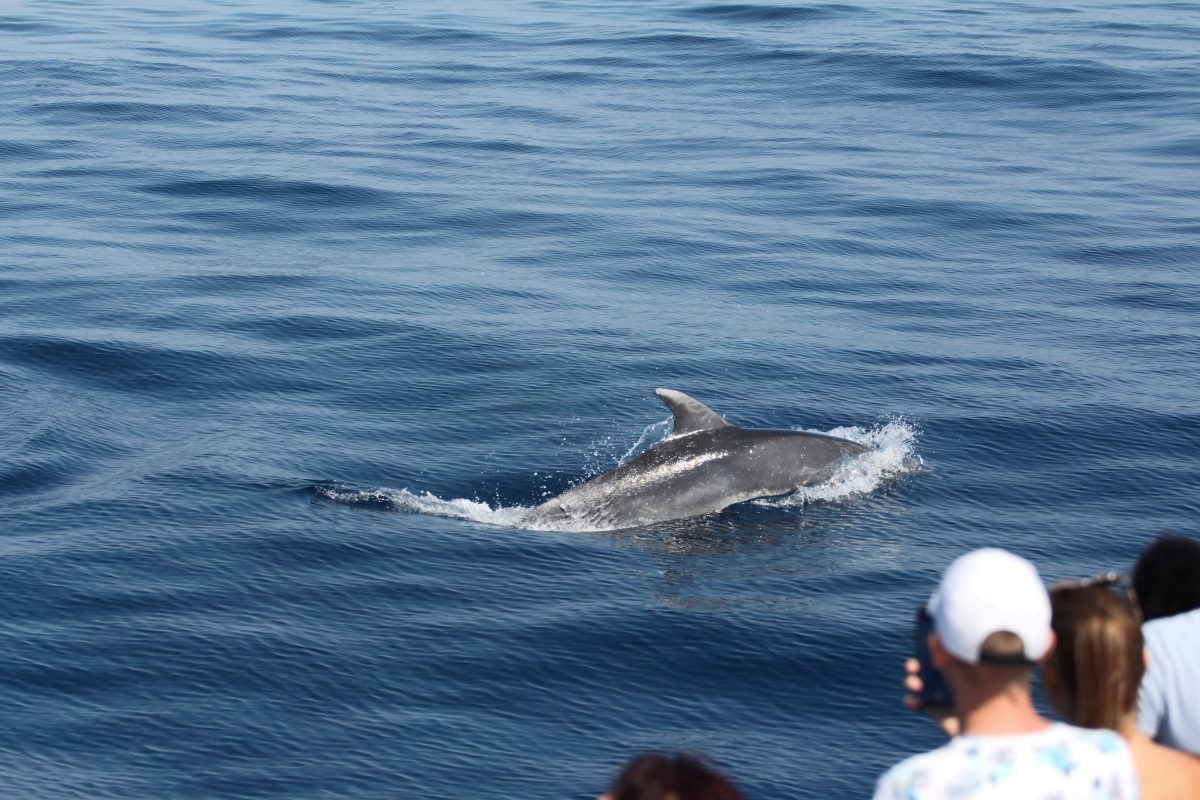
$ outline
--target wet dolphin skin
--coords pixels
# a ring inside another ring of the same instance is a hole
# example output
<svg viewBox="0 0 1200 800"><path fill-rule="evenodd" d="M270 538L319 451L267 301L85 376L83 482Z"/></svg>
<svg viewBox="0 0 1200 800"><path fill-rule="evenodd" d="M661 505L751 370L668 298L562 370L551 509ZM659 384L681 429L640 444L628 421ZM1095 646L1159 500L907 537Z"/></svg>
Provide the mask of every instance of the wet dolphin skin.
<svg viewBox="0 0 1200 800"><path fill-rule="evenodd" d="M828 435L787 430L750 429L735 427L702 403L681 392L660 388L655 392L671 411L675 421L671 435L650 449L614 469L565 492L532 509L523 522L532 527L563 527L588 530L623 529L706 514L749 499L790 494L799 488L828 479L843 458L867 451L863 445Z"/></svg>

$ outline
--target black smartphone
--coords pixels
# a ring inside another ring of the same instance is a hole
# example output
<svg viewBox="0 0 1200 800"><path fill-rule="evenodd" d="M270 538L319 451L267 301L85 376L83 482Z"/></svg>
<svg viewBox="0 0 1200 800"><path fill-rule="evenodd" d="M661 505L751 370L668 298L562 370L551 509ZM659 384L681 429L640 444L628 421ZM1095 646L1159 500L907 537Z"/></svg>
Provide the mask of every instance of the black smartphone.
<svg viewBox="0 0 1200 800"><path fill-rule="evenodd" d="M931 661L928 637L933 628L933 619L923 605L918 611L915 638L915 653L920 666L918 675L923 685L922 691L918 695L922 705L922 710L941 710L953 708L953 697L940 671L935 668Z"/></svg>

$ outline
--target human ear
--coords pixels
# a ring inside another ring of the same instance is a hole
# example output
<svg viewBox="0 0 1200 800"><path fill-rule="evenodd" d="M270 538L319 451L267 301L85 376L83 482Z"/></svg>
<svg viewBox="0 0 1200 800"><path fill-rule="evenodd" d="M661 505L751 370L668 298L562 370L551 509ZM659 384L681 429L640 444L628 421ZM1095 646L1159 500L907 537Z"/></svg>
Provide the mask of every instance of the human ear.
<svg viewBox="0 0 1200 800"><path fill-rule="evenodd" d="M929 633L927 641L929 646L931 664L940 671L944 671L950 661L951 657L942 645L936 632Z"/></svg>

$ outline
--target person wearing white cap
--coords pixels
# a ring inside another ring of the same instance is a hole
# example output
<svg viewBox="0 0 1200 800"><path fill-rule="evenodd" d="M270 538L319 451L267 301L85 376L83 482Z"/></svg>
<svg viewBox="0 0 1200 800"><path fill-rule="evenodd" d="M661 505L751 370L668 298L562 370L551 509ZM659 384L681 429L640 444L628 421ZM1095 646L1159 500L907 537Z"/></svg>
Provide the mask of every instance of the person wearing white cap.
<svg viewBox="0 0 1200 800"><path fill-rule="evenodd" d="M1029 680L1034 665L1049 655L1054 645L1049 597L1033 564L1002 549L986 548L961 556L947 569L927 608L934 627L928 638L931 659L952 693L959 734L943 747L904 760L879 778L874 800L1000 800L1010 798L1053 798L1057 800L1133 800L1140 795L1135 768L1126 743L1113 731L1084 729L1045 720L1033 706ZM920 680L910 674L909 689L920 691Z"/></svg>

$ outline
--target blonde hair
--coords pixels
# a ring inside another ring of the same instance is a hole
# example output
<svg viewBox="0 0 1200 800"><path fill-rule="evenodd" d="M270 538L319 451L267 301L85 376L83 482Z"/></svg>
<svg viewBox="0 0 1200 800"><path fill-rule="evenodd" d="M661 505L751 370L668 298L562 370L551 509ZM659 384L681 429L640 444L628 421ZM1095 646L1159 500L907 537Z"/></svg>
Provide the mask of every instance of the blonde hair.
<svg viewBox="0 0 1200 800"><path fill-rule="evenodd" d="M1064 689L1065 712L1071 722L1082 727L1117 729L1122 721L1136 706L1138 688L1144 672L1143 641L1139 620L1129 599L1104 586L1064 586L1051 589L1052 626L1058 641L1049 661Z"/></svg>

